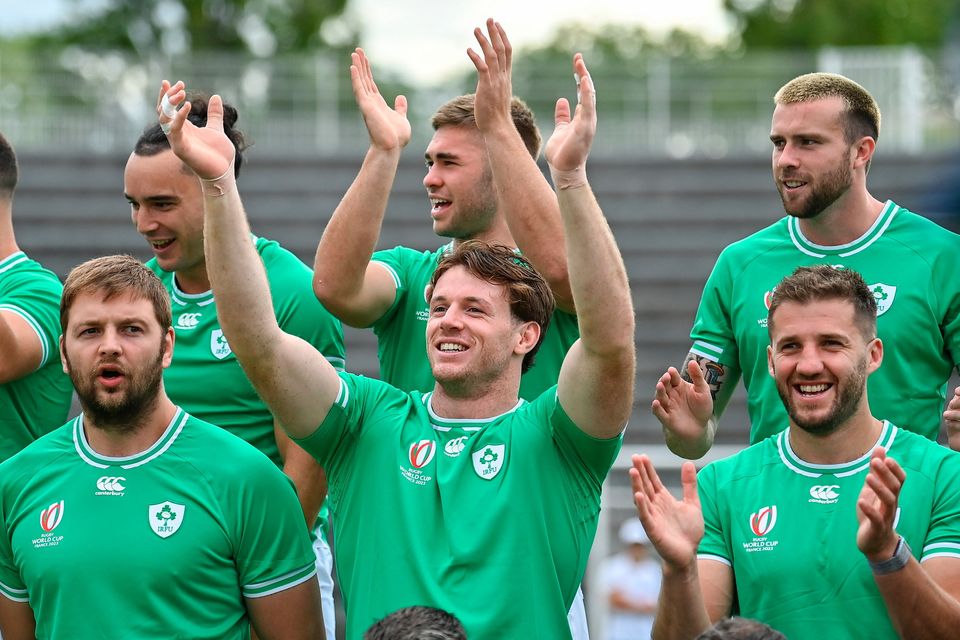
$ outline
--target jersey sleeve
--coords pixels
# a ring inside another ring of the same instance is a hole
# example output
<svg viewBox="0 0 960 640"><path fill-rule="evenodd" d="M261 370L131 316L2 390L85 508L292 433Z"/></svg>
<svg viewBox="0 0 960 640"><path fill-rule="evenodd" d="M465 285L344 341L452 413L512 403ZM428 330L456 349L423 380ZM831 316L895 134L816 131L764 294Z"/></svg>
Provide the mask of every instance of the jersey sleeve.
<svg viewBox="0 0 960 640"><path fill-rule="evenodd" d="M950 452L943 456L940 470L935 479L933 508L930 523L920 556L921 561L936 557L947 557L960 559L960 454Z"/></svg>
<svg viewBox="0 0 960 640"><path fill-rule="evenodd" d="M392 249L376 251L371 258L371 262L376 262L387 269L393 279L396 289L395 299L391 305L374 324L374 328L380 325L390 322L399 307L403 299L409 292L409 284L408 271L410 253L418 253L406 247L399 246Z"/></svg>
<svg viewBox="0 0 960 640"><path fill-rule="evenodd" d="M699 356L724 365L737 365L739 360L730 314L730 297L732 293L732 281L726 249L718 259L705 285L690 336L693 343L691 350Z"/></svg>
<svg viewBox="0 0 960 640"><path fill-rule="evenodd" d="M328 472L328 476L336 474L341 463L353 452L357 438L363 430L368 427L368 418L388 409L393 400L387 397L387 390L394 389L383 382L347 373L340 373L340 389L337 397L323 421L313 433L305 438L293 440L302 448L313 456Z"/></svg>
<svg viewBox="0 0 960 640"><path fill-rule="evenodd" d="M270 240L268 245L264 248L262 253L270 284L276 316L281 329L290 334L298 336L311 344L339 371L345 370L345 349L341 323L323 307L312 290L312 271L294 255Z"/></svg>
<svg viewBox="0 0 960 640"><path fill-rule="evenodd" d="M553 433L553 438L561 453L566 457L573 467L583 469L591 481L601 485L614 463L622 445L624 431L612 438L602 439L594 437L582 431L567 414L559 402L556 384L542 394L535 402L549 412L548 417Z"/></svg>
<svg viewBox="0 0 960 640"><path fill-rule="evenodd" d="M17 602L29 602L28 592L14 560L10 536L12 532L11 526L8 520L10 516L10 507L6 493L7 486L0 486L0 521L0 572L0 594L10 600ZM5 467L0 466L1 470L8 471Z"/></svg>
<svg viewBox="0 0 960 640"><path fill-rule="evenodd" d="M310 538L293 484L264 457L261 464L248 464L244 479L234 479L234 484L242 486L223 508L238 510L234 515L236 530L236 559L241 591L245 598L263 597L291 588L313 577L316 573L315 558L311 547Z"/></svg>
<svg viewBox="0 0 960 640"><path fill-rule="evenodd" d="M24 319L36 334L41 344L42 356L38 369L49 362L51 358L56 358L60 328L59 308L62 286L55 275L44 272L32 271L28 273L16 272L8 275L0 274L0 311L14 314Z"/></svg>
<svg viewBox="0 0 960 640"><path fill-rule="evenodd" d="M704 535L699 546L697 555L699 559L717 560L732 566L732 553L726 537L723 532L717 497L717 485L714 465L710 464L703 468L697 475L698 490L704 522Z"/></svg>

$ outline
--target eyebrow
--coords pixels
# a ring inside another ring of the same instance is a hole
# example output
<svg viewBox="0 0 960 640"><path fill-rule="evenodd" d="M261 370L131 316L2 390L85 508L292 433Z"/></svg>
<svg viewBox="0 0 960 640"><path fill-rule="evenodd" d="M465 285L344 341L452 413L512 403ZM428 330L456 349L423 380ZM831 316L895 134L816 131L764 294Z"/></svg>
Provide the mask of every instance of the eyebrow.
<svg viewBox="0 0 960 640"><path fill-rule="evenodd" d="M443 160L455 160L459 158L457 154L450 152L437 152L433 158ZM429 151L424 153L424 157L427 161L432 159L431 155Z"/></svg>
<svg viewBox="0 0 960 640"><path fill-rule="evenodd" d="M158 195L154 195L148 196L142 199L143 202L148 202L152 203L161 202L170 202L177 201L180 199L174 194L162 194ZM125 192L124 196L128 201L133 202L137 201L137 199Z"/></svg>

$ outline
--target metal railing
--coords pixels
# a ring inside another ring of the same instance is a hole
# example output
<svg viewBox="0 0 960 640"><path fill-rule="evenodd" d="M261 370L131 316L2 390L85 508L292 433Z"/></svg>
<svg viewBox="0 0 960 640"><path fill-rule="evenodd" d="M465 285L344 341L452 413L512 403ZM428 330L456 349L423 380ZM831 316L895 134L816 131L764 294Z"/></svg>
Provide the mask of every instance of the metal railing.
<svg viewBox="0 0 960 640"><path fill-rule="evenodd" d="M367 146L367 137L353 101L346 61L323 55L253 60L231 55L196 55L191 58L145 60L117 53L93 53L73 49L58 55L29 56L12 52L0 53L0 126L20 149L82 150L92 154L128 149L146 123L152 122L155 98L160 78L184 79L190 88L219 92L241 111L240 125L262 151L273 154L300 155L355 153ZM886 151L913 153L946 148L960 141L960 105L955 80L948 77L944 61L909 48L838 49L792 53L769 52L705 60L647 57L617 73L605 73L603 64L595 65L601 123L595 154L688 157L718 157L767 151L773 92L792 77L813 70L838 71L858 81L876 96L884 115L883 144ZM556 97L573 97L573 84L565 64L515 74L515 92L527 100L549 133ZM414 90L408 97L414 133L413 148L422 149L430 135L429 115L445 100L464 91L469 79L442 86Z"/></svg>

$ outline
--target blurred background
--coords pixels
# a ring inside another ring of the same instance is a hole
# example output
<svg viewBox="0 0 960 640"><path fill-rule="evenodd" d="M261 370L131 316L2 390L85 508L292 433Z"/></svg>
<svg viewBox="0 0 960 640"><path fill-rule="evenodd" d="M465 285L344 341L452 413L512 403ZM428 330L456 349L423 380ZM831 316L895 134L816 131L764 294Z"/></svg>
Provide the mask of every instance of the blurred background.
<svg viewBox="0 0 960 640"><path fill-rule="evenodd" d="M33 0L6 4L0 26L0 128L20 154L21 180L14 206L18 240L25 251L63 277L76 264L95 255L124 252L146 259L150 252L132 226L122 190L123 165L141 129L152 121L160 79L183 79L191 90L219 93L240 110L239 126L254 143L239 183L254 232L277 240L310 264L323 227L359 167L368 140L349 88L349 51L363 45L372 60L379 87L389 103L398 92L407 95L414 136L404 155L381 238L381 247L437 248L421 181L431 113L446 99L473 90L476 76L464 50L475 45L471 31L490 15L502 22L514 46L514 91L535 109L545 139L552 130L553 105L559 96L575 99L570 59L582 50L598 89L599 130L590 162L590 179L624 252L634 292L639 360L635 410L620 460L608 479L600 527L584 586L593 638L604 639L609 602L600 577L603 559L631 544L616 532L633 511L625 470L630 453L648 452L673 483L680 461L664 449L659 425L648 411L655 381L667 366L680 364L689 348L688 333L705 279L721 249L784 215L770 176L768 137L773 93L790 78L811 71L837 71L861 83L879 100L884 122L869 180L870 191L957 229L960 206L960 5L953 0L682 0L665 3L607 0L538 2L401 0L389 4L368 0ZM742 389L724 414L717 445L703 462L740 450L749 436ZM347 330L348 370L376 377L376 343L371 332Z"/></svg>

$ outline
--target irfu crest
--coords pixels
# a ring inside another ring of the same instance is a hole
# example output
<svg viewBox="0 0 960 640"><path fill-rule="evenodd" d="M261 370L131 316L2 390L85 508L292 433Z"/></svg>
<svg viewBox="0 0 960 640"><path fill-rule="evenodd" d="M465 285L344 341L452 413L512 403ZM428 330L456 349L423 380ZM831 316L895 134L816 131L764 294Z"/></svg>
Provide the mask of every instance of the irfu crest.
<svg viewBox="0 0 960 640"><path fill-rule="evenodd" d="M185 506L169 502L165 502L159 504L149 505L148 512L148 520L151 528L156 534L162 538L166 538L176 533L182 524L184 518Z"/></svg>
<svg viewBox="0 0 960 640"><path fill-rule="evenodd" d="M472 454L473 465L476 473L483 479L492 479L497 475L503 466L505 455L505 445L501 444L483 446Z"/></svg>
<svg viewBox="0 0 960 640"><path fill-rule="evenodd" d="M214 356L221 360L230 355L232 351L224 336L222 330L218 329L212 330L210 343L211 351Z"/></svg>

